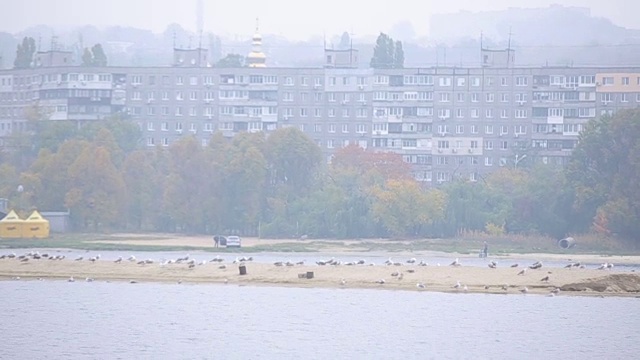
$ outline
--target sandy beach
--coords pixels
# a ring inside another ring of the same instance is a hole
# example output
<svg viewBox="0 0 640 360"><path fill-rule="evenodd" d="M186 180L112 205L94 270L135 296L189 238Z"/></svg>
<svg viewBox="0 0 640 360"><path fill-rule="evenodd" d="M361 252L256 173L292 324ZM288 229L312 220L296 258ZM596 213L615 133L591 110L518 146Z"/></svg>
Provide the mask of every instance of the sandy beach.
<svg viewBox="0 0 640 360"><path fill-rule="evenodd" d="M99 281L191 283L224 283L228 284L336 288L369 288L380 289L471 293L520 294L526 286L530 294L549 294L554 288L562 288L561 295L609 296L640 296L640 274L612 270L549 268L527 269L524 275L517 275L523 268L499 267L495 269L465 266L421 266L406 264L399 266L376 265L332 266L309 265L277 266L273 264L248 262L244 263L247 275L239 275L239 264L210 262L190 268L188 264L140 264L124 260L121 264L106 260L88 261L31 259L23 262L16 258L0 260L0 280L37 280L68 280L71 276L77 281L83 281L87 278ZM313 279L301 278L308 272L313 272ZM453 288L459 280L461 287ZM425 288L418 288L417 283L423 284ZM384 278L384 284L377 283ZM541 281L548 276L549 281ZM502 289L506 284L507 290Z"/></svg>

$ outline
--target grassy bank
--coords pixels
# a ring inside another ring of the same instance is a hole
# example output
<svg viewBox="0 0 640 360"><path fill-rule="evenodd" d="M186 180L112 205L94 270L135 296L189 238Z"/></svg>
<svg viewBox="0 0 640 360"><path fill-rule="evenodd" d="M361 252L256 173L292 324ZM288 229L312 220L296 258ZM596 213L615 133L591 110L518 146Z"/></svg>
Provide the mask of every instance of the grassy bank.
<svg viewBox="0 0 640 360"><path fill-rule="evenodd" d="M527 254L534 253L602 255L639 255L640 250L631 245L591 236L577 237L577 247L567 250L559 248L554 239L519 235L507 237L470 236L453 239L412 239L402 240L380 239L344 240L275 240L248 238L243 240L243 248L214 248L209 236L188 236L177 234L56 234L47 239L0 239L0 249L33 248L61 248L99 251L199 251L238 253L281 252L285 253L310 252L417 252L432 251L470 255L477 255L485 240L489 245L489 252L493 255Z"/></svg>

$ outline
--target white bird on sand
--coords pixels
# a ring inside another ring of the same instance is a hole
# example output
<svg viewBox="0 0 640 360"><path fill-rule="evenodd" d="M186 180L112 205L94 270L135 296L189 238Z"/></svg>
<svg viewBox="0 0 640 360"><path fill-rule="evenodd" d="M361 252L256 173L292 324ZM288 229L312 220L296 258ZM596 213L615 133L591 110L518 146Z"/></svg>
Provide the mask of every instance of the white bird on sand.
<svg viewBox="0 0 640 360"><path fill-rule="evenodd" d="M398 280L402 280L404 275L403 274L402 272L401 272L398 277Z"/></svg>
<svg viewBox="0 0 640 360"><path fill-rule="evenodd" d="M73 276L71 276L68 280L68 282L75 282L75 280Z"/></svg>
<svg viewBox="0 0 640 360"><path fill-rule="evenodd" d="M87 277L85 280L87 282L92 282L95 280L92 278Z"/></svg>
<svg viewBox="0 0 640 360"><path fill-rule="evenodd" d="M525 275L527 268L523 268L517 275Z"/></svg>
<svg viewBox="0 0 640 360"><path fill-rule="evenodd" d="M134 262L135 260L136 262L136 257L133 255L131 255L128 259L128 261Z"/></svg>
<svg viewBox="0 0 640 360"><path fill-rule="evenodd" d="M405 262L412 264L416 262L416 259L414 258L412 258L408 260Z"/></svg>
<svg viewBox="0 0 640 360"><path fill-rule="evenodd" d="M79 261L83 260L83 256L80 256L76 258L75 261Z"/></svg>
<svg viewBox="0 0 640 360"><path fill-rule="evenodd" d="M381 284L385 284L385 280L383 279L379 279L381 280L377 280L376 283Z"/></svg>
<svg viewBox="0 0 640 360"><path fill-rule="evenodd" d="M457 258L449 265L452 266L460 266L459 258Z"/></svg>
<svg viewBox="0 0 640 360"><path fill-rule="evenodd" d="M488 265L489 268L495 269L497 267L497 263L495 261L491 261Z"/></svg>
<svg viewBox="0 0 640 360"><path fill-rule="evenodd" d="M346 281L343 277L340 282L340 284L344 286L346 283Z"/></svg>
<svg viewBox="0 0 640 360"><path fill-rule="evenodd" d="M121 263L123 259L121 256L113 262L117 263Z"/></svg>
<svg viewBox="0 0 640 360"><path fill-rule="evenodd" d="M519 290L520 292L524 294L528 293L528 291L529 291L527 287L525 286L524 288Z"/></svg>
<svg viewBox="0 0 640 360"><path fill-rule="evenodd" d="M463 291L467 292L468 290L468 289L467 285L464 285L463 287Z"/></svg>
<svg viewBox="0 0 640 360"><path fill-rule="evenodd" d="M459 280L457 282L453 287L453 288L458 289L462 286Z"/></svg>

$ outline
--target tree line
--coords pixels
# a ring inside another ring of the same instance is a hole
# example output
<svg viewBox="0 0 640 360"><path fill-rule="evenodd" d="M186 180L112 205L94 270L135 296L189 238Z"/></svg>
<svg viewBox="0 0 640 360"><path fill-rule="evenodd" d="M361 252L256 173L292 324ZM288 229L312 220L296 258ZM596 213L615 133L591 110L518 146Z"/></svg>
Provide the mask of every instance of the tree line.
<svg viewBox="0 0 640 360"><path fill-rule="evenodd" d="M460 179L436 188L425 187L412 177L410 166L397 154L371 152L355 146L348 146L335 152L330 164L326 163L319 147L296 127L281 128L267 136L262 133L241 133L229 139L216 132L205 147L194 137L187 135L167 147L139 149L139 129L128 121L113 119L79 128L63 122L36 122L35 131L15 140L15 151L0 153L0 195L24 213L34 208L47 211L70 209L72 225L78 231L160 231L194 233L231 233L267 237L366 238L379 237L453 237L465 231L479 231L494 235L509 234L540 234L559 238L571 234L594 231L603 235L637 240L640 233L640 176L640 110L620 111L616 116L590 121L567 168L541 164L515 168L504 167L474 182Z"/></svg>

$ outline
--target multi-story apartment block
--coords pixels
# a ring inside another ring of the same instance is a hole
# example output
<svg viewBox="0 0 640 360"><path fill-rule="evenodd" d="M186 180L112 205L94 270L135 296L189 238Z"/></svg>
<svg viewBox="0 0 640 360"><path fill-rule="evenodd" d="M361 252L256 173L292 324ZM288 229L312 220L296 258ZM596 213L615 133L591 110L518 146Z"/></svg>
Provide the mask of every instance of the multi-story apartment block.
<svg viewBox="0 0 640 360"><path fill-rule="evenodd" d="M0 144L14 132L24 131L33 106L40 106L49 121L74 121L80 124L118 114L138 124L143 134L143 146L167 146L181 137L192 134L205 146L213 133L218 131L229 138L242 131L269 133L280 127L296 126L316 142L329 160L336 149L352 144L377 151L391 151L401 154L406 162L412 164L415 178L428 184L437 184L460 178L477 181L485 174L502 166L520 167L523 161L565 164L586 122L593 118L640 105L640 67L617 68L575 67L517 67L510 65L487 66L470 68L440 67L393 69L361 69L353 67L353 49L348 54L327 50L327 66L322 68L263 68L264 58L260 55L249 63L259 65L239 68L216 68L202 65L202 48L192 53L198 61L189 61L190 52L181 50L174 66L149 68L137 67L83 67L55 64L29 69L0 71ZM253 54L260 54L261 37L254 37Z"/></svg>

